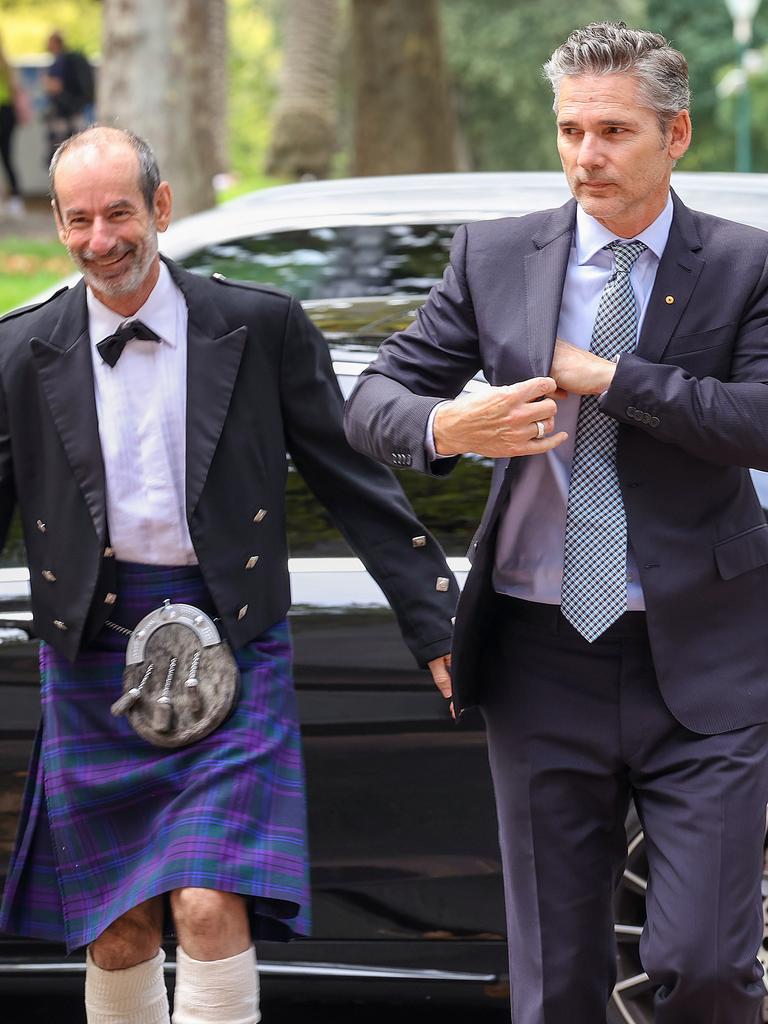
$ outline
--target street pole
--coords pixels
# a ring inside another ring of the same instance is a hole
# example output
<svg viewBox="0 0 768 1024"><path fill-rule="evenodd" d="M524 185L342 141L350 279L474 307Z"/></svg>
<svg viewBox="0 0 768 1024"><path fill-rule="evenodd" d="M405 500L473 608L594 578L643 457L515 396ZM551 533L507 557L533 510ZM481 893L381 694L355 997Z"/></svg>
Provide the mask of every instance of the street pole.
<svg viewBox="0 0 768 1024"><path fill-rule="evenodd" d="M736 125L736 161L735 168L737 172L750 172L752 168L751 109L751 97L748 76L747 59L748 45L739 43L739 60L743 75L743 85L738 97Z"/></svg>
<svg viewBox="0 0 768 1024"><path fill-rule="evenodd" d="M751 125L751 100L749 84L748 52L752 41L754 18L762 0L724 0L733 20L733 35L738 47L740 68L742 73L742 83L738 100L736 123L736 170L740 172L750 172L752 164Z"/></svg>

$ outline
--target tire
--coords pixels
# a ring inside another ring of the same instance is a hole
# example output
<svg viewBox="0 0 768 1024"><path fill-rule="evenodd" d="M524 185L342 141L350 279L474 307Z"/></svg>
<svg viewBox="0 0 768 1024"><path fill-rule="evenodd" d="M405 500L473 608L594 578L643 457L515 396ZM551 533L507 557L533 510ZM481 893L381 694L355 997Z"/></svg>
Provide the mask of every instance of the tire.
<svg viewBox="0 0 768 1024"><path fill-rule="evenodd" d="M648 867L643 831L636 812L633 806L626 822L628 853L626 868L614 899L614 915L617 944L617 982L609 1005L607 1019L610 1024L653 1024L653 1001L654 989L643 970L639 954L639 940L645 920L645 892L647 887ZM759 956L766 971L766 986L768 990L768 874L764 873L763 888L764 937ZM768 1021L768 996L763 1007L763 1021Z"/></svg>

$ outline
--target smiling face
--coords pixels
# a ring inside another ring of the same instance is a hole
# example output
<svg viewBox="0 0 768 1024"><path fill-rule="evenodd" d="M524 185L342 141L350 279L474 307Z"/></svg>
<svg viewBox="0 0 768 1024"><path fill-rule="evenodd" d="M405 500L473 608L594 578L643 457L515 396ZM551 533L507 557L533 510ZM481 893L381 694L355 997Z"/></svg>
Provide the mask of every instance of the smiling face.
<svg viewBox="0 0 768 1024"><path fill-rule="evenodd" d="M157 232L165 230L170 220L171 198L169 186L163 181L155 192L152 212L148 209L140 188L138 159L130 144L119 141L108 143L84 143L74 146L62 155L55 173L56 200L53 206L59 237L96 297L106 305L122 315L132 315L141 307L156 283L159 269Z"/></svg>
<svg viewBox="0 0 768 1024"><path fill-rule="evenodd" d="M677 113L663 135L655 112L642 102L637 81L631 74L567 76L561 82L557 107L558 151L572 193L584 210L620 237L632 237L648 227L662 211L667 201L671 172L675 161L684 155L690 143L691 125L687 110Z"/></svg>

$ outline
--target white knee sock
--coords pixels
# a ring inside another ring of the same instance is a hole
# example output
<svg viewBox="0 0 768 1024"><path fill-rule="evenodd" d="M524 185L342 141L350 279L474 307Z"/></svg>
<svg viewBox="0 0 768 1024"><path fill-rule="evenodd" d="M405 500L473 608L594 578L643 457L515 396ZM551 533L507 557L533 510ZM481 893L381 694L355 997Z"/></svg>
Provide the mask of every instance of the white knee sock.
<svg viewBox="0 0 768 1024"><path fill-rule="evenodd" d="M259 1008L259 981L254 946L250 947L240 954L218 961L197 961L188 956L181 947L177 945L174 1009L172 1018L173 1024L257 1024L261 1019Z"/></svg>
<svg viewBox="0 0 768 1024"><path fill-rule="evenodd" d="M168 998L163 975L164 953L161 949L154 958L130 968L119 970L103 970L94 963L89 949L86 962L85 997L87 1024L169 1024Z"/></svg>

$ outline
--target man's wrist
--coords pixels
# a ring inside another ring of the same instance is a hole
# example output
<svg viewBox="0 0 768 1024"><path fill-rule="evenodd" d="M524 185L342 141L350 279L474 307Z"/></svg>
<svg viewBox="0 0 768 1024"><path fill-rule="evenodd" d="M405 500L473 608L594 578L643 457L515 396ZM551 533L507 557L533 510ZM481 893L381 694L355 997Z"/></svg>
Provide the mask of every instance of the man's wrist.
<svg viewBox="0 0 768 1024"><path fill-rule="evenodd" d="M436 407L432 425L432 437L436 458L452 457L462 453L451 444L449 424L446 419L450 420L450 410L454 403L447 401Z"/></svg>
<svg viewBox="0 0 768 1024"><path fill-rule="evenodd" d="M615 360L602 360L603 364L600 369L597 383L593 390L593 394L600 395L604 394L609 388L614 378L616 372L618 360L618 355Z"/></svg>

